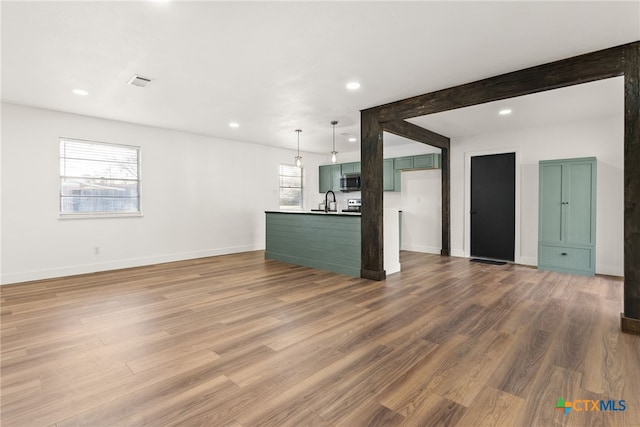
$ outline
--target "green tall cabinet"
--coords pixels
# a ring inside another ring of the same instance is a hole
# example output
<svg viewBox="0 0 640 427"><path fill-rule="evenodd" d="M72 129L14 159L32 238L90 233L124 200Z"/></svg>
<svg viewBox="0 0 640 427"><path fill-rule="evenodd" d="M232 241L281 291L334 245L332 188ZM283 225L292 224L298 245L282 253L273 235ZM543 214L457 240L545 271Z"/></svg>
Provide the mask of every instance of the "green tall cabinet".
<svg viewBox="0 0 640 427"><path fill-rule="evenodd" d="M539 196L538 269L593 276L595 271L596 215L596 178L597 162L595 157L585 158L539 161Z"/></svg>

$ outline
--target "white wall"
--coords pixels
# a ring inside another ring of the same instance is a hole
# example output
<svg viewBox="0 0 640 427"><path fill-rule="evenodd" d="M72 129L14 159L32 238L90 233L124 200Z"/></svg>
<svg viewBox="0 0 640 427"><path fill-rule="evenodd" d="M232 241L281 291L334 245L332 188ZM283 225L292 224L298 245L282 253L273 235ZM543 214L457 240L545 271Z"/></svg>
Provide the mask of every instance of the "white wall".
<svg viewBox="0 0 640 427"><path fill-rule="evenodd" d="M401 173L402 185L401 198L400 202L402 211L402 242L401 249L412 251L439 254L442 247L441 206L441 169L406 171Z"/></svg>
<svg viewBox="0 0 640 427"><path fill-rule="evenodd" d="M468 256L469 251L468 224L468 180L469 173L467 159L473 155L491 152L516 152L519 185L516 190L519 195L519 214L516 219L516 233L519 237L519 245L516 249L516 263L537 265L538 191L538 161L544 160L596 156L597 160L597 198L596 273L623 276L623 118L611 117L551 126L546 126L453 139L451 143L451 238L452 254L458 256Z"/></svg>
<svg viewBox="0 0 640 427"><path fill-rule="evenodd" d="M278 210L279 163L292 164L295 152L288 150L70 114L7 104L2 104L2 200L1 229L2 283L8 283L259 249L264 248L265 233L264 210ZM141 146L142 200L142 218L59 219L59 184L58 137L65 137ZM322 155L302 153L305 170L305 200L309 209L311 196L317 194L318 182L317 167L325 159ZM102 253L95 256L92 249L98 245Z"/></svg>

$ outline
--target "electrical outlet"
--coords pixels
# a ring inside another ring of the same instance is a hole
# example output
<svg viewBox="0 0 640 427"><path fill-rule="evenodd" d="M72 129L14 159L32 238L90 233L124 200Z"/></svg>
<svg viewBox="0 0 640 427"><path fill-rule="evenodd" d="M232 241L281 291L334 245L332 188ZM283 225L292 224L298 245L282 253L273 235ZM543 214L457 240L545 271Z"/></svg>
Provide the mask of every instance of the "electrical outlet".
<svg viewBox="0 0 640 427"><path fill-rule="evenodd" d="M101 252L101 248L99 246L95 246L97 247L94 247L94 255L99 255Z"/></svg>

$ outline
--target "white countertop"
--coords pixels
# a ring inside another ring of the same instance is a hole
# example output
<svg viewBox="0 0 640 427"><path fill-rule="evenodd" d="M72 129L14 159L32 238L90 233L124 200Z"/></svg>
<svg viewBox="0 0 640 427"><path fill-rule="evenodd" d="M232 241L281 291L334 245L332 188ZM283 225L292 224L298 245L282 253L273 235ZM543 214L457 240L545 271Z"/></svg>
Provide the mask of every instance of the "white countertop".
<svg viewBox="0 0 640 427"><path fill-rule="evenodd" d="M265 213L271 213L294 214L302 214L325 215L349 216L361 216L361 212L351 212L331 211L327 212L321 211L299 210L280 210L278 211L265 211Z"/></svg>

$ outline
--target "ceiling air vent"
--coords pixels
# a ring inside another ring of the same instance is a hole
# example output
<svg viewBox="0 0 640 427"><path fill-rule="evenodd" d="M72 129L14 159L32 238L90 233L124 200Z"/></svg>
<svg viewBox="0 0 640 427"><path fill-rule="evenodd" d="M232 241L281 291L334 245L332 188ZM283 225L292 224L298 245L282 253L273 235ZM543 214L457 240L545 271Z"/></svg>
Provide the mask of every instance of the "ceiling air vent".
<svg viewBox="0 0 640 427"><path fill-rule="evenodd" d="M151 83L153 79L146 77L138 75L134 75L128 82L129 85L141 87L145 87L150 83Z"/></svg>

